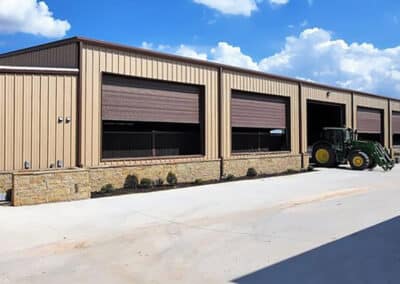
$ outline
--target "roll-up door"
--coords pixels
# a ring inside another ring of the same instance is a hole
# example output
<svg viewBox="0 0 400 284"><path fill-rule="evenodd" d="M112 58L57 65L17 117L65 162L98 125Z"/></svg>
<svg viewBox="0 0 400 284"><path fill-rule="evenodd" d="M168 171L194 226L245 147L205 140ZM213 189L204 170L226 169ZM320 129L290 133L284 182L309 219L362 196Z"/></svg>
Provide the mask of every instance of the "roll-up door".
<svg viewBox="0 0 400 284"><path fill-rule="evenodd" d="M392 118L392 122L393 134L400 134L400 112L393 112Z"/></svg>
<svg viewBox="0 0 400 284"><path fill-rule="evenodd" d="M284 98L238 92L232 92L232 110L231 119L232 127L256 128L277 129L283 129L287 128L286 115L286 111L288 100Z"/></svg>
<svg viewBox="0 0 400 284"><path fill-rule="evenodd" d="M200 123L200 101L201 87L188 85L142 79L111 75L103 75L102 94L102 119L112 121L126 121L159 122L188 123L196 124Z"/></svg>
<svg viewBox="0 0 400 284"><path fill-rule="evenodd" d="M363 108L359 107L357 111L357 126L358 132L362 133L377 134L381 134L382 132L382 110L366 108Z"/></svg>

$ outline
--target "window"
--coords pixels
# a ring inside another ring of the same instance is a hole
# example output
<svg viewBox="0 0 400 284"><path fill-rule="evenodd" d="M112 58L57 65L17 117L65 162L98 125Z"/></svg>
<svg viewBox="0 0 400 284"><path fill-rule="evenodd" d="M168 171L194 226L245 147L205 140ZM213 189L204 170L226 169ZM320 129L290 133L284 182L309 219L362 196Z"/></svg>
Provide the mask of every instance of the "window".
<svg viewBox="0 0 400 284"><path fill-rule="evenodd" d="M203 92L202 87L175 83L104 74L102 90L102 159L124 159L146 157L159 157L189 155L203 155Z"/></svg>
<svg viewBox="0 0 400 284"><path fill-rule="evenodd" d="M283 129L269 129L247 128L232 128L232 151L235 153L267 152L289 150L287 139L286 131Z"/></svg>
<svg viewBox="0 0 400 284"><path fill-rule="evenodd" d="M290 150L289 134L287 129L289 124L288 119L289 99L280 97L234 91L232 94L231 123L232 121L232 153L250 153L263 152L286 151Z"/></svg>
<svg viewBox="0 0 400 284"><path fill-rule="evenodd" d="M138 122L127 122L103 121L103 158L129 158L167 156L192 155L201 154L201 143L200 126L195 124L158 123Z"/></svg>

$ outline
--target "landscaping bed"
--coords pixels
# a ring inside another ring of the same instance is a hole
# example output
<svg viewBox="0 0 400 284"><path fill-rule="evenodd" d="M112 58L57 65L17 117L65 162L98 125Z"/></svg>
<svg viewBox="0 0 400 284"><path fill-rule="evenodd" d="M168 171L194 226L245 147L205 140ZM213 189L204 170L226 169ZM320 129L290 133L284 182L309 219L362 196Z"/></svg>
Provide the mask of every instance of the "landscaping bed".
<svg viewBox="0 0 400 284"><path fill-rule="evenodd" d="M296 170L288 170L284 172L272 174L258 174L254 168L249 168L246 176L238 177L231 175L229 175L218 180L213 180L205 181L198 179L190 183L179 183L177 178L174 173L169 173L166 179L167 183L162 179L153 180L146 178L141 179L140 181L133 175L127 177L127 183L124 188L114 188L112 184L108 184L102 187L101 191L93 192L91 194L91 198L98 198L119 195L138 193L145 193L157 191L176 189L205 185L238 181L245 180L250 180L273 177L280 176L294 175L312 171L314 170L311 166L310 168L298 171Z"/></svg>

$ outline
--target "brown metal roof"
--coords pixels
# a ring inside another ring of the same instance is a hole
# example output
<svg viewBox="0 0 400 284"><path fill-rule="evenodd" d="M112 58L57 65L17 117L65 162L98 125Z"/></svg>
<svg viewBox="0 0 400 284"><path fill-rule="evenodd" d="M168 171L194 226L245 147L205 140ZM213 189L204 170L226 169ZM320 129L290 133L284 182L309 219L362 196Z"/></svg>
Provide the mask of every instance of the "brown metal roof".
<svg viewBox="0 0 400 284"><path fill-rule="evenodd" d="M391 100L400 102L400 99L393 98L381 95L365 92L319 83L302 80L279 75L271 74L259 71L242 68L214 62L204 60L194 59L177 55L169 54L146 49L119 44L77 36L69 38L44 44L11 52L0 54L0 58L23 53L31 52L37 50L64 45L73 42L80 42L91 45L129 52L133 52L145 55L171 60L215 68L222 68L225 70L263 77L272 79L281 80L298 84L328 89L332 91L337 91L357 94Z"/></svg>

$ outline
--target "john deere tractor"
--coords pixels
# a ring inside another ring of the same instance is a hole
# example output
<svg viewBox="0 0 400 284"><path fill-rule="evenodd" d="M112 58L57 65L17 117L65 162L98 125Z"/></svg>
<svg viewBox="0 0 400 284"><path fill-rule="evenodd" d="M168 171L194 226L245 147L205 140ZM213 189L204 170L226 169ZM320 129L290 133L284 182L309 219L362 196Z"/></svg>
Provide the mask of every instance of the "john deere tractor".
<svg viewBox="0 0 400 284"><path fill-rule="evenodd" d="M386 171L392 169L395 163L391 158L387 149L383 147L380 143L371 141L358 141L357 132L347 128L324 128L321 134L321 140L317 142L313 145L312 156L312 161L316 163L318 166L327 167L335 167L339 165L349 163L352 169L357 170L373 169L378 165Z"/></svg>

